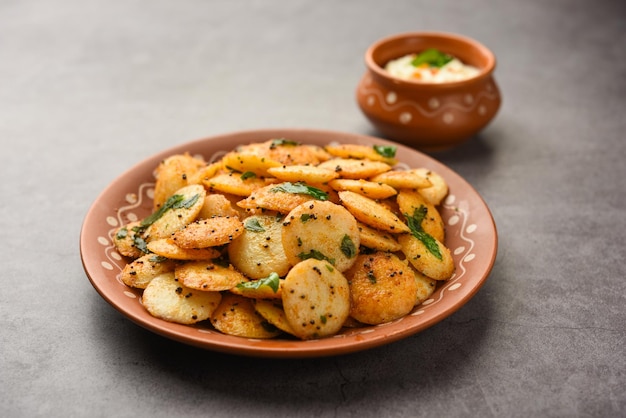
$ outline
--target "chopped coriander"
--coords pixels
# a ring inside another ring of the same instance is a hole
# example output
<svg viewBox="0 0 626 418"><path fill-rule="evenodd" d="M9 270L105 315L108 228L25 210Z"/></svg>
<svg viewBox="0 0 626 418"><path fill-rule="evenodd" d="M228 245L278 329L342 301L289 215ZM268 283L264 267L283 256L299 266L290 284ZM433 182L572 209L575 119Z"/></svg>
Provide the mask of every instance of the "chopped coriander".
<svg viewBox="0 0 626 418"><path fill-rule="evenodd" d="M422 222L426 215L428 210L424 205L420 205L420 207L415 209L413 215L405 214L408 226L414 237L421 241L430 253L440 260L444 259L435 238L423 230L422 226Z"/></svg>
<svg viewBox="0 0 626 418"><path fill-rule="evenodd" d="M242 289L252 289L257 290L263 286L267 286L271 288L275 293L278 291L280 283L280 278L278 274L272 271L268 277L248 282L243 282L237 285L237 288Z"/></svg>
<svg viewBox="0 0 626 418"><path fill-rule="evenodd" d="M150 252L147 247L147 244L145 240L141 237L137 235L136 234L133 238L133 243L135 247L146 254Z"/></svg>
<svg viewBox="0 0 626 418"><path fill-rule="evenodd" d="M301 182L296 183L286 182L273 188L269 191L274 193L279 192L289 193L296 194L305 194L309 195L318 200L328 200L328 194L321 190L311 186L309 186Z"/></svg>
<svg viewBox="0 0 626 418"><path fill-rule="evenodd" d="M150 253L147 247L147 244L143 237L140 236L147 228L158 220L169 210L174 209L183 209L181 208L190 209L199 199L201 195L197 194L185 199L184 195L175 194L170 197L159 209L141 221L140 224L132 229L135 234L133 237L133 245L144 253Z"/></svg>
<svg viewBox="0 0 626 418"><path fill-rule="evenodd" d="M249 231L254 232L264 232L265 228L262 226L257 218L248 218L244 223L244 228Z"/></svg>
<svg viewBox="0 0 626 418"><path fill-rule="evenodd" d="M373 147L374 151L383 157L388 158L394 158L396 154L397 148L396 146L390 146L374 145Z"/></svg>
<svg viewBox="0 0 626 418"><path fill-rule="evenodd" d="M173 205L173 209L177 209L182 208L188 209L190 208L199 200L200 196L199 194L195 194L189 198L185 200L184 200L178 204Z"/></svg>
<svg viewBox="0 0 626 418"><path fill-rule="evenodd" d="M345 256L349 258L353 258L357 253L357 249L354 243L350 237L346 234L343 238L340 247L342 252Z"/></svg>
<svg viewBox="0 0 626 418"><path fill-rule="evenodd" d="M255 178L256 176L257 175L253 172L251 171L247 171L243 173L242 172L241 177L240 175L241 180L246 180L250 178Z"/></svg>
<svg viewBox="0 0 626 418"><path fill-rule="evenodd" d="M420 205L420 208L415 208L414 212L412 216L407 216L407 222L409 227L411 231L423 229L421 225L427 214L428 208L424 205Z"/></svg>
<svg viewBox="0 0 626 418"><path fill-rule="evenodd" d="M154 212L150 215L142 220L140 225L145 228L145 227L149 226L155 222L162 217L164 213L173 208L174 205L183 201L184 196L176 194L170 197L158 210Z"/></svg>
<svg viewBox="0 0 626 418"><path fill-rule="evenodd" d="M280 139L275 139L271 142L270 147L270 149L274 149L278 146L295 146L300 145L300 143L296 141L290 140L283 138L278 138Z"/></svg>
<svg viewBox="0 0 626 418"><path fill-rule="evenodd" d="M120 240L126 238L128 235L128 230L126 227L122 227L116 234L116 239Z"/></svg>
<svg viewBox="0 0 626 418"><path fill-rule="evenodd" d="M313 249L307 253L302 253L298 254L298 258L302 260L306 260L311 258L319 260L325 260L329 262L330 264L334 265L335 263L335 259L330 258L325 255L319 251L314 249Z"/></svg>
<svg viewBox="0 0 626 418"><path fill-rule="evenodd" d="M423 51L414 58L411 63L413 66L417 67L423 64L426 64L431 67L436 67L438 68L442 67L453 59L453 56L434 48L430 48Z"/></svg>
<svg viewBox="0 0 626 418"><path fill-rule="evenodd" d="M144 228L148 227L162 217L164 213L171 209L179 209L183 208L187 209L191 207L199 200L200 196L199 194L196 194L187 199L185 199L183 195L175 194L170 197L160 208L149 216L142 220L140 226Z"/></svg>
<svg viewBox="0 0 626 418"><path fill-rule="evenodd" d="M149 258L149 261L155 263L161 263L166 261L167 259L166 257L157 255L155 254Z"/></svg>

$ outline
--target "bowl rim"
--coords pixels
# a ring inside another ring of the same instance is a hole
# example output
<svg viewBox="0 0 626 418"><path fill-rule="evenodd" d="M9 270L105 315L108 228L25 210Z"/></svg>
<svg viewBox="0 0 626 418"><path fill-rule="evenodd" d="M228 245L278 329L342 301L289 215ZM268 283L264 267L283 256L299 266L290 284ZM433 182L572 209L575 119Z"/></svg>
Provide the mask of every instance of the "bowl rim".
<svg viewBox="0 0 626 418"><path fill-rule="evenodd" d="M365 62L368 69L376 76L398 86L405 86L409 88L413 88L417 87L431 89L454 88L471 84L490 77L496 66L496 59L494 53L482 43L474 39L467 36L449 32L433 31L416 31L412 32L405 32L387 36L376 41L369 46L365 53ZM479 68L479 74L464 80L453 81L441 83L433 83L414 80L405 80L392 76L374 60L374 55L376 51L390 43L398 40L412 38L437 38L451 40L468 45L477 50L486 58L486 65Z"/></svg>

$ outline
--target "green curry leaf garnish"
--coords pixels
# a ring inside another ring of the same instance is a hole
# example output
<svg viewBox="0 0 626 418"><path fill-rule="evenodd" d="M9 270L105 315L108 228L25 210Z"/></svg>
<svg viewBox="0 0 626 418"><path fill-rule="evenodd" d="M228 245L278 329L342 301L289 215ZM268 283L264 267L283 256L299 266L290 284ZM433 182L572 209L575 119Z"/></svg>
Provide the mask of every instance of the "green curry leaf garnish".
<svg viewBox="0 0 626 418"><path fill-rule="evenodd" d="M405 214L407 220L407 224L413 236L423 243L427 250L440 260L443 258L438 244L435 238L423 230L422 223L427 213L428 209L424 205L420 205L420 207L415 209L413 215Z"/></svg>
<svg viewBox="0 0 626 418"><path fill-rule="evenodd" d="M373 147L374 151L383 157L388 158L394 158L396 154L397 148L396 146L390 146L374 145Z"/></svg>
<svg viewBox="0 0 626 418"><path fill-rule="evenodd" d="M425 50L420 53L412 60L411 64L416 67L425 64L429 65L430 67L434 67L441 68L452 60L454 57L435 48L430 48Z"/></svg>
<svg viewBox="0 0 626 418"><path fill-rule="evenodd" d="M268 277L256 280L241 283L237 285L237 288L242 289L251 289L256 290L264 286L270 287L275 294L278 291L280 283L280 277L276 272L272 272Z"/></svg>
<svg viewBox="0 0 626 418"><path fill-rule="evenodd" d="M276 192L280 192L296 194L305 194L309 195L318 200L328 200L328 194L320 189L307 185L301 182L296 183L286 182L273 188L269 190L274 193Z"/></svg>
<svg viewBox="0 0 626 418"><path fill-rule="evenodd" d="M244 223L244 228L249 231L254 232L264 232L265 228L262 226L257 218L248 218Z"/></svg>
<svg viewBox="0 0 626 418"><path fill-rule="evenodd" d="M334 265L335 263L335 259L331 258L328 257L318 250L313 249L308 252L309 253L304 253L304 252L297 255L301 260L306 260L312 258L318 260L325 260L329 262L330 264Z"/></svg>
<svg viewBox="0 0 626 418"><path fill-rule="evenodd" d="M351 258L355 257L357 253L357 249L352 239L346 234L343 238L340 247L342 252L346 257Z"/></svg>
<svg viewBox="0 0 626 418"><path fill-rule="evenodd" d="M192 207L199 199L201 195L196 194L186 199L183 195L175 194L170 197L158 210L154 212L149 216L142 220L140 225L143 229L151 225L163 216L168 210L175 209L179 209L183 208L188 209Z"/></svg>

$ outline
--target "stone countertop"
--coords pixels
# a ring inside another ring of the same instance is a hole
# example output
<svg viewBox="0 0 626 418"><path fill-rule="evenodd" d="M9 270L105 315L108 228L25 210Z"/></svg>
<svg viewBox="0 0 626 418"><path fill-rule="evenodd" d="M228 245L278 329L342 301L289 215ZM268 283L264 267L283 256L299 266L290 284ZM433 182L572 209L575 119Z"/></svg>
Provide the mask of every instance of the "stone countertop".
<svg viewBox="0 0 626 418"><path fill-rule="evenodd" d="M626 265L625 261L626 151L626 3L619 1L418 1L198 1L13 0L0 2L0 128L2 180L0 263L3 273L0 309L0 415L6 417L141 416L334 417L475 416L512 417L545 416L617 417L626 415ZM249 358L203 350L165 339L132 323L101 298L88 281L81 264L77 240L87 209L107 184L141 160L174 145L202 137L257 128L301 127L376 135L355 104L354 89L365 68L362 55L370 43L389 34L418 30L450 31L473 37L493 50L498 60L495 75L504 98L499 114L485 130L460 147L432 155L467 179L488 203L498 227L500 249L492 273L482 289L458 312L431 328L393 344L344 356L299 360Z"/></svg>

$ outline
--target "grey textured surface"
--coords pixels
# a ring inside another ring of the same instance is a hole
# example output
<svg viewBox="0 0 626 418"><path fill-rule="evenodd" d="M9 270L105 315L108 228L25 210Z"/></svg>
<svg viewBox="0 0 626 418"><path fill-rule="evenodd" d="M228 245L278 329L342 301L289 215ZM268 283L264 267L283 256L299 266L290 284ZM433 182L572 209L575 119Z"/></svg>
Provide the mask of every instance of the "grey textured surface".
<svg viewBox="0 0 626 418"><path fill-rule="evenodd" d="M467 1L201 1L2 0L0 4L0 153L1 180L0 417L145 416L331 417L432 416L568 416L609 417L626 416L626 269L625 265L626 89L626 5L623 1L539 0ZM484 42L498 57L496 77L505 100L496 120L477 137L457 149L435 155L474 185L493 211L500 237L499 255L490 278L478 294L456 314L424 332L387 346L342 357L306 360L257 360L204 351L159 337L129 322L96 294L82 269L77 240L85 212L103 188L133 164L174 144L211 135L246 129L277 127L315 128L374 134L356 106L353 89L364 70L363 53L370 43L389 34L414 30L441 30L465 34Z"/></svg>

